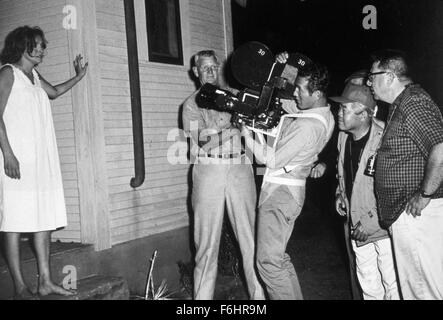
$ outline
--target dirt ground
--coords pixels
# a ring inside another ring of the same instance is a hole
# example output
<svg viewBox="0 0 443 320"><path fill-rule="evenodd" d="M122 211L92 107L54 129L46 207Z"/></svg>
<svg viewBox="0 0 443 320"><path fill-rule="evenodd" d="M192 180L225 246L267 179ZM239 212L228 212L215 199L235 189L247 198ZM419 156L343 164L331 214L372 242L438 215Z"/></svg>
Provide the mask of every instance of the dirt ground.
<svg viewBox="0 0 443 320"><path fill-rule="evenodd" d="M298 275L303 294L306 300L351 300L351 295L349 284L349 273L347 269L345 250L345 244L343 239L341 222L338 217L325 216L310 212L303 212L294 229L292 237L288 245L288 252L291 257Z"/></svg>
<svg viewBox="0 0 443 320"><path fill-rule="evenodd" d="M305 300L350 300L351 296L345 250L342 222L341 218L336 214L332 202L322 202L320 197L314 197L307 200L301 214L295 223L294 230L288 245L287 251L291 258L298 275L303 295ZM243 284L231 276L219 276L214 299L227 300L241 300L248 298Z"/></svg>

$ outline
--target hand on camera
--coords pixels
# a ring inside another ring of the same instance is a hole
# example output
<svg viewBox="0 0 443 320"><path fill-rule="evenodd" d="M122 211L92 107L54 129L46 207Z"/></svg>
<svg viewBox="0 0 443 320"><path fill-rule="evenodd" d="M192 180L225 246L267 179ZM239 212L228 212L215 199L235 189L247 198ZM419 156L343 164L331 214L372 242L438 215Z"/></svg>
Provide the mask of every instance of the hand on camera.
<svg viewBox="0 0 443 320"><path fill-rule="evenodd" d="M289 58L289 53L285 51L285 52L280 53L276 55L276 61L280 63L286 63L288 58Z"/></svg>
<svg viewBox="0 0 443 320"><path fill-rule="evenodd" d="M241 135L245 137L246 138L252 138L252 131L249 129L248 129L246 125L242 125L241 128Z"/></svg>

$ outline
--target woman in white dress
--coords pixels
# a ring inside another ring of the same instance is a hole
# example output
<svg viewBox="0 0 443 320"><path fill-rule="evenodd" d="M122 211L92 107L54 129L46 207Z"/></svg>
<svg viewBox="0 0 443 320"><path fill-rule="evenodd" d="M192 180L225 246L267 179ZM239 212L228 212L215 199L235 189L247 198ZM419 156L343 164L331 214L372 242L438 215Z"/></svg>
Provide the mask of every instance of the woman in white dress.
<svg viewBox="0 0 443 320"><path fill-rule="evenodd" d="M4 233L6 258L14 284L16 298L31 298L35 296L24 282L20 262L20 233L33 233L38 266L38 295L45 296L50 294L71 295L75 292L63 288L53 283L50 276L49 257L50 235L52 231L66 226L67 222L62 180L54 127L49 99L54 99L67 92L86 75L88 64L82 65L82 58L79 54L74 62L76 76L64 83L54 86L47 82L34 68L43 61L47 42L41 28L24 26L11 31L6 38L4 47L0 55L1 66L0 71L0 147L3 155L0 159L0 232Z"/></svg>

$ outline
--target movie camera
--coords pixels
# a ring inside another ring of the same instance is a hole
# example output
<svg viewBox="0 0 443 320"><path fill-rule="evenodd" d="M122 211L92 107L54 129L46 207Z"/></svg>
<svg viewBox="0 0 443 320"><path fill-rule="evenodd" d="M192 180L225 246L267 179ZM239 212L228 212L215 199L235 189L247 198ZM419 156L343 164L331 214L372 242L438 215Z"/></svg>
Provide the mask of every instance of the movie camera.
<svg viewBox="0 0 443 320"><path fill-rule="evenodd" d="M237 49L233 54L231 60L231 70L235 79L246 88L237 94L222 89L210 84L203 85L195 99L199 107L232 113L232 123L237 124L243 124L253 129L270 130L278 125L281 117L284 113L280 99L293 99L295 88L295 81L300 70L309 66L313 62L307 57L299 53L290 53L286 64L275 62L275 57L272 53L264 44L257 42L248 42Z"/></svg>

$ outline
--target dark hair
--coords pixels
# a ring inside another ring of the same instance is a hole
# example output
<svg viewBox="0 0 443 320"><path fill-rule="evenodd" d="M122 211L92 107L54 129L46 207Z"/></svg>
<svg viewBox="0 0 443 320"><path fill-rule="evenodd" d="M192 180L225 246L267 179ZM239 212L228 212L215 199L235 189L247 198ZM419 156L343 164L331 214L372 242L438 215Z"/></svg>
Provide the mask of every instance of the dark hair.
<svg viewBox="0 0 443 320"><path fill-rule="evenodd" d="M4 47L0 54L0 61L2 64L13 63L17 63L21 58L24 52L27 51L30 55L36 46L36 37L39 36L41 37L43 42L42 47L46 48L47 41L42 30L38 27L22 26L11 31L6 37Z"/></svg>
<svg viewBox="0 0 443 320"><path fill-rule="evenodd" d="M328 70L325 66L317 63L311 63L304 69L300 70L299 75L301 77L307 78L308 82L307 88L310 94L318 90L318 91L322 92L325 97L327 95L328 87L330 82L330 78Z"/></svg>
<svg viewBox="0 0 443 320"><path fill-rule="evenodd" d="M389 49L385 49L374 52L371 56L373 62L379 62L379 67L380 69L392 71L398 78L403 79L408 79L410 76L410 69L407 60L407 56L405 52L398 50Z"/></svg>

